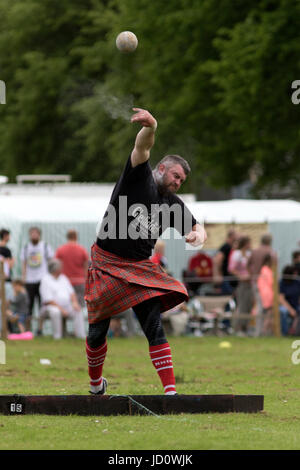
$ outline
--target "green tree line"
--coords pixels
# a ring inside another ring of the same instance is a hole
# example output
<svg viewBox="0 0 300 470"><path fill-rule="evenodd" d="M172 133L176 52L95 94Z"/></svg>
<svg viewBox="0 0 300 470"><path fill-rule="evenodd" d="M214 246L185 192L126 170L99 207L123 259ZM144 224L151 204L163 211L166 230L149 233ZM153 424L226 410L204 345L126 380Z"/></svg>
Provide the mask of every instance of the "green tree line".
<svg viewBox="0 0 300 470"><path fill-rule="evenodd" d="M0 172L13 180L18 173L69 173L74 181L115 181L131 150L138 127L130 123L131 106L149 109L159 121L152 157L153 164L168 152L180 154L191 163L193 173L183 188L199 194L201 186L207 184L217 188L228 188L251 179L254 185L254 194L259 195L261 190L276 185L294 184L300 189L300 156L299 107L291 102L292 82L300 78L300 0L171 0L79 0L0 0L0 79L6 82L6 104L0 106ZM116 49L115 38L123 30L132 30L140 40L135 53L123 54Z"/></svg>

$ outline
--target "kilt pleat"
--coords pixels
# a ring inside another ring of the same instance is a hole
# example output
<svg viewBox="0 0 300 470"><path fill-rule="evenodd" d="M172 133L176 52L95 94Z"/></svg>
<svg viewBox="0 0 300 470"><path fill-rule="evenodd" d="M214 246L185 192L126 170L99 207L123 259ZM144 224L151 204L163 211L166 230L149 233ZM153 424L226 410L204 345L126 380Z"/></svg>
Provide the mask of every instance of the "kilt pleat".
<svg viewBox="0 0 300 470"><path fill-rule="evenodd" d="M85 296L88 312L88 320L91 324L120 313L144 301L158 296L161 306L161 312L166 311L189 299L186 289L182 283L165 273L159 265L155 264L148 259L140 261L118 257L118 256L103 250L97 244L93 244L91 251L91 256L92 262L88 272L85 289Z"/></svg>

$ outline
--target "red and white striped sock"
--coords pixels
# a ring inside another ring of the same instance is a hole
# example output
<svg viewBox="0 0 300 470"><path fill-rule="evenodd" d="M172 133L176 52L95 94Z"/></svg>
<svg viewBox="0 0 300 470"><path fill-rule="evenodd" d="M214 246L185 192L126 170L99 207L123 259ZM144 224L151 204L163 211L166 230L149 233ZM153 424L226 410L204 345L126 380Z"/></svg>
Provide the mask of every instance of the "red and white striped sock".
<svg viewBox="0 0 300 470"><path fill-rule="evenodd" d="M160 345L154 346L150 346L149 349L150 357L163 385L165 394L171 395L176 393L175 378L173 368L171 350L168 342Z"/></svg>
<svg viewBox="0 0 300 470"><path fill-rule="evenodd" d="M100 346L96 348L91 348L86 341L86 350L88 365L88 369L90 380L91 392L96 393L101 390L102 386L102 372L107 350L107 343L105 339L105 342Z"/></svg>

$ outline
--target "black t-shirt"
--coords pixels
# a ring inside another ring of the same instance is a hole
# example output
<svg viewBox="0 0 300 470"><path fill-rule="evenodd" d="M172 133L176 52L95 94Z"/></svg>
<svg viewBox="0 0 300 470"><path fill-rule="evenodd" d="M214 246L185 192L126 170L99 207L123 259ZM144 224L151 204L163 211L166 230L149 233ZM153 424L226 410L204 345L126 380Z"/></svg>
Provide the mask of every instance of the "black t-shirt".
<svg viewBox="0 0 300 470"><path fill-rule="evenodd" d="M109 206L104 216L98 235L97 244L103 249L124 258L140 260L149 258L156 241L167 227L172 227L179 231L181 235L189 233L197 222L180 198L172 193L165 195L161 195L154 180L149 162L145 162L133 168L129 156L126 166L113 191Z"/></svg>
<svg viewBox="0 0 300 470"><path fill-rule="evenodd" d="M12 254L10 249L5 246L0 246L0 256L1 254L4 258L11 259L12 259ZM11 271L8 278L6 278L6 281L10 281L11 279Z"/></svg>
<svg viewBox="0 0 300 470"><path fill-rule="evenodd" d="M223 253L224 256L222 264L222 272L223 276L229 276L228 268L229 256L232 248L230 244L228 243L226 243L220 247L219 251Z"/></svg>

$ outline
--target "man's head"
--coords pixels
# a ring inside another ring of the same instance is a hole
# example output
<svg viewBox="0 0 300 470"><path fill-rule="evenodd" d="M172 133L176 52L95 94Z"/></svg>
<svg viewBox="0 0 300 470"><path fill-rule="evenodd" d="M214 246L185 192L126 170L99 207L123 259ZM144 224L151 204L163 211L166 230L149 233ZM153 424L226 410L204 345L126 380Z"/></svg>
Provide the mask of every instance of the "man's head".
<svg viewBox="0 0 300 470"><path fill-rule="evenodd" d="M294 251L292 254L292 260L293 264L300 264L300 251Z"/></svg>
<svg viewBox="0 0 300 470"><path fill-rule="evenodd" d="M62 263L59 259L55 258L52 258L48 263L48 270L51 275L55 277L57 277L61 274L62 270Z"/></svg>
<svg viewBox="0 0 300 470"><path fill-rule="evenodd" d="M0 241L5 242L3 243L7 243L8 242L10 238L10 234L9 230L5 229L1 229L0 232Z"/></svg>
<svg viewBox="0 0 300 470"><path fill-rule="evenodd" d="M76 242L78 238L78 236L76 230L72 229L70 229L69 231L68 229L67 235L66 237L68 241Z"/></svg>
<svg viewBox="0 0 300 470"><path fill-rule="evenodd" d="M12 282L13 290L14 288L15 292L20 292L24 291L24 286L25 288L24 282L20 279L14 279Z"/></svg>
<svg viewBox="0 0 300 470"><path fill-rule="evenodd" d="M238 239L238 235L236 231L234 229L230 229L227 233L227 239L226 237L227 242L231 245Z"/></svg>
<svg viewBox="0 0 300 470"><path fill-rule="evenodd" d="M158 163L153 171L153 175L160 192L164 194L177 192L180 188L182 184L186 179L191 170L189 164L183 158L178 155L167 155Z"/></svg>
<svg viewBox="0 0 300 470"><path fill-rule="evenodd" d="M265 233L267 234L262 235L261 240L261 245L267 246L271 246L272 244L272 235L269 233Z"/></svg>
<svg viewBox="0 0 300 470"><path fill-rule="evenodd" d="M31 227L29 230L29 236L31 243L35 245L38 244L41 238L41 230L37 227Z"/></svg>

